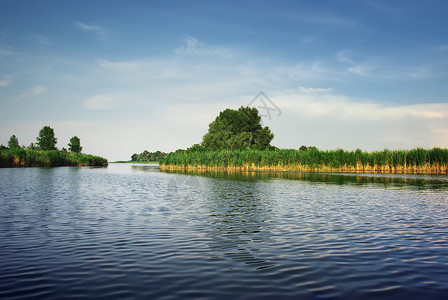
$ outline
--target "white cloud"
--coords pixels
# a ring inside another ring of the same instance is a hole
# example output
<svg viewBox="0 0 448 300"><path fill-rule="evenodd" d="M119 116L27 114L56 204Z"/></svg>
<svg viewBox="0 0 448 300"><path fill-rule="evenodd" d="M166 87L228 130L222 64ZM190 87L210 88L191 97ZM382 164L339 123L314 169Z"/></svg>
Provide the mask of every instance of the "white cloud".
<svg viewBox="0 0 448 300"><path fill-rule="evenodd" d="M299 91L304 94L320 94L322 93L327 94L333 91L333 89L331 88L317 88L303 87L299 87Z"/></svg>
<svg viewBox="0 0 448 300"><path fill-rule="evenodd" d="M175 49L174 52L178 55L207 55L227 57L231 57L235 54L228 49L220 47L210 47L205 45L196 38L191 36L190 36L185 39L184 43Z"/></svg>
<svg viewBox="0 0 448 300"><path fill-rule="evenodd" d="M17 99L14 100L19 100L24 98L33 97L34 97L47 91L48 89L47 87L43 86L36 86L32 89L24 92L22 94L15 98Z"/></svg>
<svg viewBox="0 0 448 300"><path fill-rule="evenodd" d="M48 88L44 86L38 86L34 87L31 91L30 95L32 96L36 96L46 91L47 91Z"/></svg>
<svg viewBox="0 0 448 300"><path fill-rule="evenodd" d="M448 103L413 104L393 105L388 106L365 100L355 99L335 94L330 90L322 89L321 93L309 93L307 88L300 88L296 90L280 91L276 94L270 95L271 99L284 113L270 125L276 135L275 144L279 146L296 148L303 144L314 145L320 148L329 149L340 147L351 149L358 147L368 150L380 149L384 147L394 149L400 147L410 148L419 146L428 148L436 146L446 147L448 138Z"/></svg>
<svg viewBox="0 0 448 300"><path fill-rule="evenodd" d="M366 77L371 75L370 73L371 69L370 67L361 65L356 65L354 66L349 68L348 71L350 73L361 76L365 76Z"/></svg>
<svg viewBox="0 0 448 300"><path fill-rule="evenodd" d="M104 39L106 36L106 31L103 27L96 25L89 25L85 23L81 22L74 22L74 25L78 28L84 31L89 32L93 32L99 37L97 38Z"/></svg>
<svg viewBox="0 0 448 300"><path fill-rule="evenodd" d="M436 120L446 118L448 119L448 103L416 104L388 106L383 105L369 101L362 101L339 95L332 94L332 89L313 89L300 87L298 90L291 90L280 94L277 101L281 101L281 105L287 109L295 111L303 115L318 117L325 117L330 116L336 119L368 120L377 122L389 119L399 120L405 118L411 118L415 120Z"/></svg>
<svg viewBox="0 0 448 300"><path fill-rule="evenodd" d="M0 87L5 87L9 86L12 82L13 76L11 75L4 75L0 80Z"/></svg>
<svg viewBox="0 0 448 300"><path fill-rule="evenodd" d="M121 101L120 96L115 95L111 94L100 94L95 96L94 96L84 101L83 106L85 109L94 110L107 110L115 108L119 105Z"/></svg>
<svg viewBox="0 0 448 300"><path fill-rule="evenodd" d="M138 66L138 64L133 62L112 62L108 60L102 59L98 59L97 62L102 68L107 69L111 69L121 71L128 71L136 69Z"/></svg>

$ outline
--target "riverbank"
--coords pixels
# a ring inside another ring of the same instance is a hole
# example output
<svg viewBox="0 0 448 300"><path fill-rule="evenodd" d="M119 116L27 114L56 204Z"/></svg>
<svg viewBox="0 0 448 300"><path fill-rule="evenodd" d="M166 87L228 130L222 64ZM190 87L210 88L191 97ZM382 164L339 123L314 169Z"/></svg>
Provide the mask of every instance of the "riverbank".
<svg viewBox="0 0 448 300"><path fill-rule="evenodd" d="M15 149L0 149L0 167L6 168L23 167L46 167L69 166L107 166L108 163L107 159L101 157L88 154L78 153L73 153L64 151L52 150L48 150L46 151L17 148Z"/></svg>
<svg viewBox="0 0 448 300"><path fill-rule="evenodd" d="M354 151L346 151L341 149L324 151L313 148L304 151L292 149L280 149L268 151L250 150L197 151L178 151L171 153L159 163L162 170L205 170L244 171L277 171L310 172L371 173L394 173L417 174L448 174L448 149L435 148L431 149L418 148L409 150L389 150L365 152L358 149Z"/></svg>
<svg viewBox="0 0 448 300"><path fill-rule="evenodd" d="M184 166L172 165L160 165L161 170L177 170L200 171L236 171L240 172L257 171L291 172L312 172L335 173L386 173L409 174L448 174L448 166L431 165L421 166L399 166L395 167L374 165L376 166L365 166L359 165L355 167L351 166L345 166L338 168L334 168L326 166L316 167L312 167L299 165L295 166L284 166L280 165L259 167L254 165L249 166L247 165L238 167L234 166L229 167L207 166L203 165L197 166L188 165Z"/></svg>

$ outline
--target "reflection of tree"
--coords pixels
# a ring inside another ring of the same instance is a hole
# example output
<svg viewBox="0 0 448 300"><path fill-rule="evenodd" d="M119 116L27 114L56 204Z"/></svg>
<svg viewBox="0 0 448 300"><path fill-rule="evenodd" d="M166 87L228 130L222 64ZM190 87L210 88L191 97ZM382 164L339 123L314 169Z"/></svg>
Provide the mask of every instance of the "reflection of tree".
<svg viewBox="0 0 448 300"><path fill-rule="evenodd" d="M209 214L210 242L209 246L215 255L240 261L245 264L251 264L257 269L271 267L272 263L268 262L262 257L260 252L261 244L269 241L271 234L268 222L270 212L265 202L265 198L268 193L262 190L259 182L249 182L211 179L205 187L208 198L206 204Z"/></svg>
<svg viewBox="0 0 448 300"><path fill-rule="evenodd" d="M160 172L160 168L159 165L155 164L138 164L134 165L131 165L131 169L133 172L137 171L146 172Z"/></svg>

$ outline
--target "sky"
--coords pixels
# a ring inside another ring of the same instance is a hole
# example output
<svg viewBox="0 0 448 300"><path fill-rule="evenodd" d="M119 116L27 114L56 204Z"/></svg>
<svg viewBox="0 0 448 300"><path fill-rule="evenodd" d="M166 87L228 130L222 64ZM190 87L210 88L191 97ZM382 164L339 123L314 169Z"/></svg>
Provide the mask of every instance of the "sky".
<svg viewBox="0 0 448 300"><path fill-rule="evenodd" d="M71 136L79 136L84 152L105 157L111 161L128 160L133 153L160 151L169 152L201 142L210 122L224 109L250 105L259 109L264 126L269 126L275 136L271 144L281 148L298 148L303 145L327 149L368 150L448 147L448 2L444 0L401 0L239 1L170 1L136 1L130 0L62 1L0 0L0 144L7 145L10 136L16 134L21 145L35 143L40 129L47 125L54 129L58 148L67 147Z"/></svg>

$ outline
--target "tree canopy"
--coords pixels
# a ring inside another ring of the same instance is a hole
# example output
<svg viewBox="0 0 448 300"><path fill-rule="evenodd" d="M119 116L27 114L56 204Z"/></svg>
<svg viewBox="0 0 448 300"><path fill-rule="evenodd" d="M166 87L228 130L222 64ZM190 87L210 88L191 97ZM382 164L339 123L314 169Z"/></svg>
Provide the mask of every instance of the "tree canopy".
<svg viewBox="0 0 448 300"><path fill-rule="evenodd" d="M79 153L83 150L82 149L80 142L80 138L76 136L73 136L70 140L69 144L68 144L70 153L71 152L75 152Z"/></svg>
<svg viewBox="0 0 448 300"><path fill-rule="evenodd" d="M270 147L270 143L274 137L274 135L268 127L262 127L261 122L261 117L256 108L246 107L241 106L238 110L227 109L221 112L212 123L209 124L209 131L203 136L202 146L207 149L219 150L222 149L228 149L232 150L239 149L265 149Z"/></svg>
<svg viewBox="0 0 448 300"><path fill-rule="evenodd" d="M131 156L131 161L142 161L151 162L158 161L163 158L166 157L167 154L163 152L159 151L154 152L150 152L146 150L143 151L143 152L139 154L135 153Z"/></svg>
<svg viewBox="0 0 448 300"><path fill-rule="evenodd" d="M40 150L56 150L56 148L57 138L55 137L54 130L49 126L45 126L40 130L39 135L37 138L37 144Z"/></svg>
<svg viewBox="0 0 448 300"><path fill-rule="evenodd" d="M8 143L8 147L11 149L19 148L20 147L19 144L18 138L14 135L12 135L9 140Z"/></svg>

